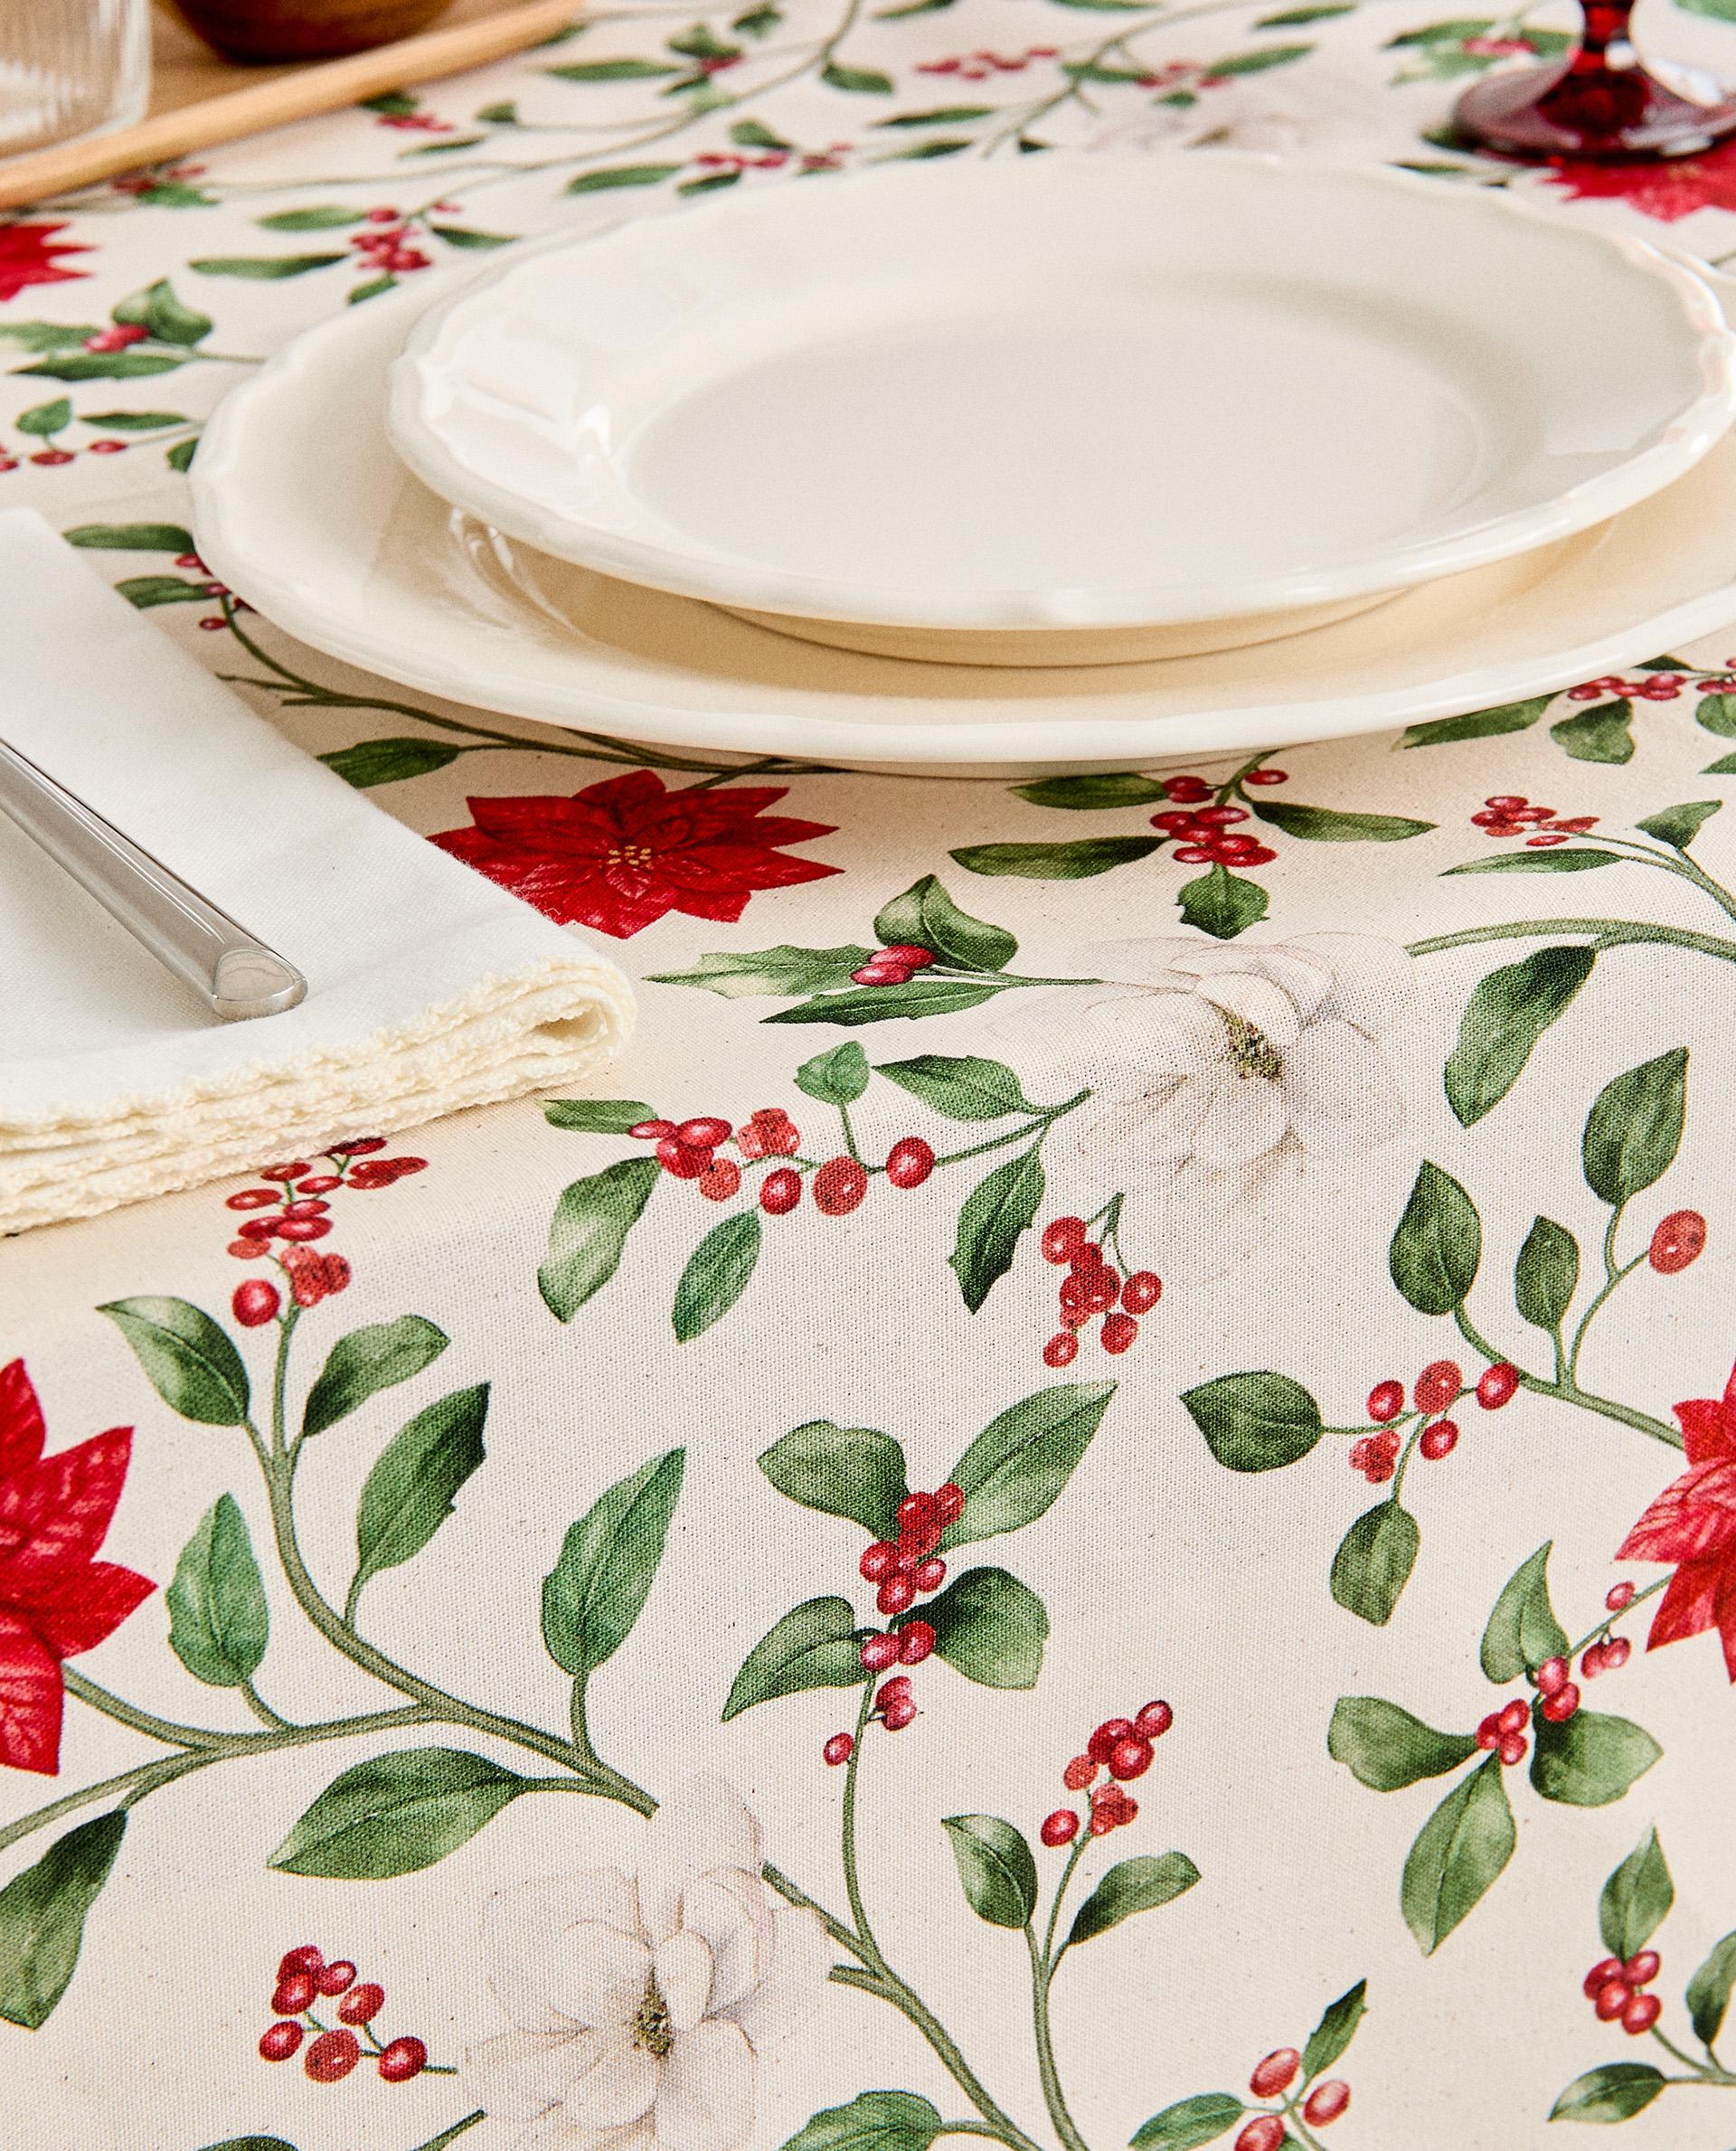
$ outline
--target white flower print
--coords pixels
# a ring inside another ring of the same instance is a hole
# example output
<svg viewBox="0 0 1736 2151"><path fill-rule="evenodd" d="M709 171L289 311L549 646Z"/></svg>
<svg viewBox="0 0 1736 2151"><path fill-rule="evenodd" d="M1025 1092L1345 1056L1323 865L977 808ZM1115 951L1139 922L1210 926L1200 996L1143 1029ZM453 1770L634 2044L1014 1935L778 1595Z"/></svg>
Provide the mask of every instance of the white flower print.
<svg viewBox="0 0 1736 2151"><path fill-rule="evenodd" d="M1071 991L1063 1003L1070 1022L1087 1024L1096 1098L1078 1140L1085 1161L1126 1191L1132 1240L1184 1269L1204 1274L1232 1258L1225 1239L1235 1218L1264 1212L1299 1185L1310 1164L1354 1159L1393 1139L1404 1122L1404 1099L1379 1039L1410 1011L1413 962L1401 947L1368 935L1324 931L1263 945L1205 946L1180 936L1099 945L1078 952L1079 966L1105 983Z"/></svg>
<svg viewBox="0 0 1736 2151"><path fill-rule="evenodd" d="M637 1875L609 1866L522 1885L496 1895L484 1912L483 1957L486 1979L514 2029L481 2041L466 2054L464 2076L490 2117L525 2124L517 2144L529 2151L735 2151L753 2127L759 2056L799 2023L823 1991L831 1952L816 1914L777 1906L762 1882L760 1828L731 1787L717 1777L695 1778L650 1820Z"/></svg>

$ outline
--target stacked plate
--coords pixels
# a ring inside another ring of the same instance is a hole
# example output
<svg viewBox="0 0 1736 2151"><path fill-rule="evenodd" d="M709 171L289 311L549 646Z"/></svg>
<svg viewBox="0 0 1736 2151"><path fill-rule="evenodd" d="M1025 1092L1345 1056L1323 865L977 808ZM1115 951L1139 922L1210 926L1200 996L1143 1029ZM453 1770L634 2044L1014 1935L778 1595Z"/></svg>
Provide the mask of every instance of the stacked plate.
<svg viewBox="0 0 1736 2151"><path fill-rule="evenodd" d="M1736 344L1705 279L1646 244L1562 224L1500 195L1382 171L1343 172L1213 152L1156 158L1043 155L1005 164L898 165L817 184L779 184L528 249L475 281L404 289L310 333L221 408L193 471L200 552L269 618L322 649L406 684L488 709L650 741L974 775L1124 767L1398 725L1523 698L1635 662L1736 617Z"/></svg>

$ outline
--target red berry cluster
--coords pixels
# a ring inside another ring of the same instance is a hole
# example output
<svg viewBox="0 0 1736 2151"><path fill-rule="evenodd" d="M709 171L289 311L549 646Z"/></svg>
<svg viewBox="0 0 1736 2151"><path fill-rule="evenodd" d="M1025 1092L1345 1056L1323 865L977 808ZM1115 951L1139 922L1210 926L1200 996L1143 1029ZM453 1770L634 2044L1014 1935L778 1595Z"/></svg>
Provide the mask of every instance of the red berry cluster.
<svg viewBox="0 0 1736 2151"><path fill-rule="evenodd" d="M372 2027L385 2001L384 1989L375 1982L358 1982L356 1965L346 1959L327 1960L316 1946L307 1945L289 1949L280 1960L270 2004L277 2018L259 2037L259 2052L268 2062L287 2061L306 2046L302 2066L315 2082L332 2083L347 2077L364 2057L374 2061L379 2076L387 2082L406 2082L429 2067L426 2042L413 2034L402 2034L382 2045ZM320 1998L337 1998L338 2026L327 2028L313 2012Z"/></svg>
<svg viewBox="0 0 1736 2151"><path fill-rule="evenodd" d="M1484 810L1470 816L1473 825L1482 828L1491 836L1503 837L1535 831L1526 837L1528 848L1551 848L1566 843L1571 835L1583 834L1597 825L1597 816L1558 818L1553 808L1533 806L1521 795L1494 795L1486 798Z"/></svg>
<svg viewBox="0 0 1736 2151"><path fill-rule="evenodd" d="M1647 1259L1654 1271L1663 1275L1675 1275L1688 1267L1703 1252L1707 1237L1707 1223L1703 1214L1692 1210L1681 1210L1664 1217L1655 1230L1648 1247Z"/></svg>
<svg viewBox="0 0 1736 2151"><path fill-rule="evenodd" d="M967 80L985 80L994 72L1021 72L1031 61L1052 60L1058 56L1058 48L1043 46L1028 48L1021 54L1004 56L987 50L918 64L915 71L933 75L957 75Z"/></svg>
<svg viewBox="0 0 1736 2151"><path fill-rule="evenodd" d="M789 161L789 151L769 151L759 156L712 153L698 155L691 160L694 167L703 171L740 173L753 168L779 169Z"/></svg>
<svg viewBox="0 0 1736 2151"><path fill-rule="evenodd" d="M1609 696L1622 696L1657 701L1676 699L1688 682L1687 675L1680 673L1659 673L1631 680L1618 675L1605 675L1568 689L1567 697L1577 701L1598 701ZM1721 682L1706 680L1695 684L1703 686L1723 685Z"/></svg>
<svg viewBox="0 0 1736 2151"><path fill-rule="evenodd" d="M408 112L395 110L380 112L375 119L377 125L398 131L415 131L434 134L447 134L454 131L453 123L442 121L433 115L412 109Z"/></svg>
<svg viewBox="0 0 1736 2151"><path fill-rule="evenodd" d="M1523 1760L1529 1750L1525 1733L1530 1722L1530 1708L1523 1698L1514 1698L1497 1712L1491 1712L1479 1722L1476 1737L1478 1748L1498 1754L1504 1766L1511 1766Z"/></svg>
<svg viewBox="0 0 1736 2151"><path fill-rule="evenodd" d="M1580 1658L1580 1675L1583 1679L1598 1678L1606 1672L1620 1670L1629 1660L1632 1647L1628 1638L1609 1633L1607 1623L1604 1633L1586 1648ZM1623 1580L1611 1587L1606 1596L1605 1609L1612 1615L1618 1615L1634 1602L1637 1589L1630 1581Z"/></svg>
<svg viewBox="0 0 1736 2151"><path fill-rule="evenodd" d="M895 1628L868 1633L860 1646L860 1662L865 1673L875 1675L897 1666L916 1666L932 1655L938 1639L934 1626L925 1618L906 1617L918 1599L939 1590L947 1579L947 1563L938 1552L946 1530L962 1514L965 1495L957 1485L949 1481L933 1491L907 1492L896 1510L897 1538L872 1541L857 1562L860 1577L876 1586L876 1608L882 1618L897 1621ZM895 1674L878 1687L872 1714L891 1732L905 1729L918 1714L908 1675ZM835 1766L848 1762L854 1750L854 1735L841 1731L826 1741L823 1751L825 1762Z"/></svg>
<svg viewBox="0 0 1736 2151"><path fill-rule="evenodd" d="M144 195L166 184L192 181L205 175L208 167L203 164L186 163L155 168L148 173L133 175L113 179L108 184L111 191L124 195Z"/></svg>
<svg viewBox="0 0 1736 2151"><path fill-rule="evenodd" d="M1163 1289L1161 1279L1152 1270L1135 1270L1125 1278L1106 1260L1101 1244L1090 1239L1088 1222L1074 1215L1053 1219L1043 1231L1041 1247L1043 1259L1054 1266L1067 1265L1069 1272L1059 1287L1059 1307L1064 1327L1050 1337L1041 1354L1046 1366L1058 1370L1070 1365L1078 1355L1080 1333L1097 1315L1103 1316L1099 1340L1105 1351L1115 1355L1127 1351L1138 1336L1137 1316L1156 1307Z"/></svg>
<svg viewBox="0 0 1736 2151"><path fill-rule="evenodd" d="M842 1216L855 1211L866 1195L871 1175L860 1158L839 1155L815 1165L800 1158L801 1133L783 1108L758 1109L738 1130L720 1116L699 1116L677 1123L660 1118L637 1123L627 1131L632 1137L655 1144L657 1161L671 1177L695 1183L700 1195L719 1203L732 1199L742 1186L742 1168L734 1157L717 1154L732 1145L745 1160L755 1165L768 1158L797 1158L798 1165L777 1165L760 1182L758 1198L760 1208L772 1216L789 1213L801 1202L804 1171L812 1171L814 1205L826 1216ZM881 1169L892 1187L907 1191L922 1185L933 1172L937 1157L930 1143L912 1134L894 1142Z"/></svg>
<svg viewBox="0 0 1736 2151"><path fill-rule="evenodd" d="M1250 2077L1250 2091L1259 2099L1280 2099L1289 2092L1300 2071L1303 2056L1294 2048L1279 2048L1266 2055L1255 2067ZM1350 2104L1351 2088L1341 2079L1326 2079L1311 2089L1300 2109L1305 2123L1315 2127L1328 2126L1341 2117ZM1277 2151L1288 2141L1284 2111L1265 2111L1246 2122L1235 2139L1233 2151Z"/></svg>
<svg viewBox="0 0 1736 2151"><path fill-rule="evenodd" d="M378 206L366 212L371 229L352 236L347 243L361 255L363 265L378 273L401 274L431 266L431 258L420 248L409 243L411 230L394 207Z"/></svg>
<svg viewBox="0 0 1736 2151"><path fill-rule="evenodd" d="M1157 1699L1145 1703L1134 1718L1118 1717L1104 1722L1092 1731L1083 1752L1070 1759L1061 1776L1069 1792L1090 1792L1089 1834L1098 1838L1135 1820L1138 1804L1122 1790L1123 1785L1144 1775L1152 1763L1155 1741L1169 1730L1175 1717L1169 1703ZM1041 1825L1040 1836L1043 1844L1053 1849L1069 1844L1078 1835L1081 1818L1075 1808L1064 1807L1052 1811ZM1097 1784L1099 1769L1108 1772L1108 1782Z"/></svg>
<svg viewBox="0 0 1736 2151"><path fill-rule="evenodd" d="M1543 1717L1552 1722L1564 1723L1577 1712L1581 1700L1580 1688L1571 1680L1571 1669L1565 1657L1555 1656L1543 1662L1531 1677L1540 1699L1538 1707Z"/></svg>
<svg viewBox="0 0 1736 2151"><path fill-rule="evenodd" d="M1237 832L1235 825L1251 818L1246 807L1217 801L1213 788L1203 778L1183 774L1165 780L1165 795L1177 805L1152 816L1150 824L1176 842L1175 859L1182 863L1218 863L1229 866L1257 866L1271 862L1278 854L1253 835ZM1270 784L1287 781L1287 771L1260 769L1249 772L1247 780Z"/></svg>
<svg viewBox="0 0 1736 2151"><path fill-rule="evenodd" d="M352 1267L342 1254L316 1252L309 1243L324 1239L332 1230L328 1195L341 1188L377 1190L425 1168L427 1160L413 1156L380 1157L385 1138L371 1137L332 1146L323 1156L333 1169L317 1171L304 1158L262 1167L259 1180L273 1184L242 1189L225 1199L228 1210L250 1213L226 1250L239 1260L272 1259L297 1307L306 1309L348 1287ZM244 1327L260 1326L278 1317L283 1303L278 1287L264 1278L250 1278L235 1289L231 1305L235 1319Z"/></svg>
<svg viewBox="0 0 1736 2151"><path fill-rule="evenodd" d="M1660 1970L1660 1955L1651 1948L1643 1948L1628 1960L1607 1957L1592 1967L1583 1981L1583 1993L1592 2001L1598 2020L1607 2023L1618 2022L1628 2035L1640 2036L1652 2029L1662 2012L1658 1996L1644 1992Z"/></svg>
<svg viewBox="0 0 1736 2151"><path fill-rule="evenodd" d="M1509 1402L1520 1385L1520 1373L1511 1363L1496 1362L1483 1371L1473 1388L1467 1387L1458 1363L1446 1359L1429 1363L1417 1377L1411 1392L1413 1409L1406 1411L1404 1385L1392 1377L1377 1382L1368 1394L1365 1410L1378 1430L1354 1440L1348 1453L1349 1464L1373 1485L1385 1484L1393 1477L1403 1444L1402 1429L1419 1420L1425 1420L1416 1446L1428 1461L1443 1460L1458 1446L1460 1427L1445 1412L1469 1393L1483 1410L1498 1410Z"/></svg>
<svg viewBox="0 0 1736 2151"><path fill-rule="evenodd" d="M905 984L918 971L930 967L936 961L933 951L916 944L892 944L876 950L867 963L851 973L854 982L863 986L876 986Z"/></svg>

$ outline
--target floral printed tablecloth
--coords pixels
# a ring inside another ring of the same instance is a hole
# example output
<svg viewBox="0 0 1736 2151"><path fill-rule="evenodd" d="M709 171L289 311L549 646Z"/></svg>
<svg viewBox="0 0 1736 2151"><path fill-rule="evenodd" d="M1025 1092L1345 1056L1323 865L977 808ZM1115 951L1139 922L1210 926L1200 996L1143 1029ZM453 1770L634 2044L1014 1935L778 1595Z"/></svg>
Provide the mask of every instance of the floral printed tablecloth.
<svg viewBox="0 0 1736 2151"><path fill-rule="evenodd" d="M25 212L0 225L5 498L28 503L309 749L462 860L617 950L644 981L639 1035L604 1096L481 1111L387 1146L359 1127L241 1180L0 1246L0 2141L37 2150L915 2151L962 2136L1018 2150L1491 2151L1607 2125L1655 2151L1722 2151L1736 2135L1736 2044L1719 2044L1736 1970L1736 1419L1730 964L1736 960L1736 633L1562 693L1374 740L1169 771L966 785L663 753L410 699L286 640L203 571L182 480L215 400L302 326L448 259L566 224L893 158L1223 142L1412 164L1450 186L1509 185L1717 257L1736 247L1736 147L1656 170L1514 174L1443 133L1456 84L1564 33L1386 0L1146 7L1124 0L760 0L739 13L625 7L517 61ZM1646 20L1653 42L1728 54L1710 1Z"/></svg>

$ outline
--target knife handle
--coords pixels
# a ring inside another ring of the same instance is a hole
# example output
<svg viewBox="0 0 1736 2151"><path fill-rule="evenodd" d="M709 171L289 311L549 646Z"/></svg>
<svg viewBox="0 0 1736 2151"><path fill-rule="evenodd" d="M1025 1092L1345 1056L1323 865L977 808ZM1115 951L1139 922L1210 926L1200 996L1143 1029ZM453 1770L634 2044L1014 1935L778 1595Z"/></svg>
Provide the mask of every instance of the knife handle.
<svg viewBox="0 0 1736 2151"><path fill-rule="evenodd" d="M308 988L302 974L15 749L0 740L0 809L171 972L194 991L217 1017L231 1022L280 1013L301 1003Z"/></svg>

